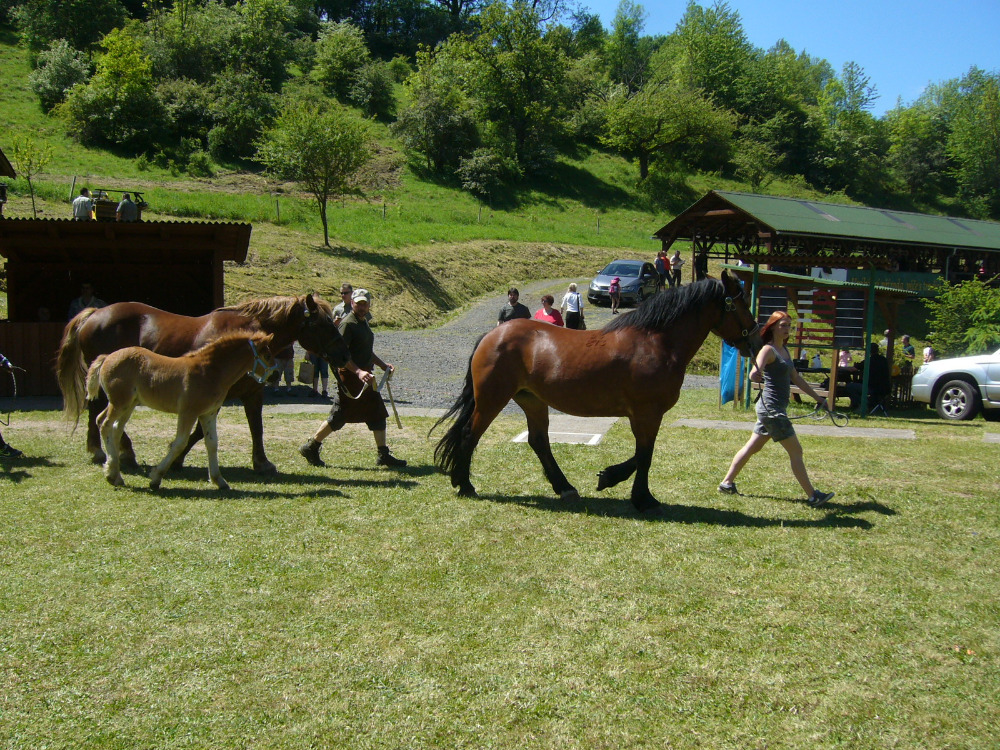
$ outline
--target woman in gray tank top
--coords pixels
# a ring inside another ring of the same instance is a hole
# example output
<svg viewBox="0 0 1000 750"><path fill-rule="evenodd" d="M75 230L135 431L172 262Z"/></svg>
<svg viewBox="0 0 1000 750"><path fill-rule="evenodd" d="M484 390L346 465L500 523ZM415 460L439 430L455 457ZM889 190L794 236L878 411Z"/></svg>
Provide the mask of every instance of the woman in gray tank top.
<svg viewBox="0 0 1000 750"><path fill-rule="evenodd" d="M826 493L815 489L810 481L803 459L803 451L786 412L792 383L816 400L824 408L829 408L824 398L820 397L796 370L786 346L791 330L791 319L785 311L776 311L770 317L760 333L764 345L757 355L751 379L763 381L761 395L756 407L757 420L750 438L734 457L728 471L718 490L728 494L738 494L734 480L750 458L770 440L774 440L785 449L789 457L793 474L807 495L807 504L815 508L826 504L834 495L833 491Z"/></svg>

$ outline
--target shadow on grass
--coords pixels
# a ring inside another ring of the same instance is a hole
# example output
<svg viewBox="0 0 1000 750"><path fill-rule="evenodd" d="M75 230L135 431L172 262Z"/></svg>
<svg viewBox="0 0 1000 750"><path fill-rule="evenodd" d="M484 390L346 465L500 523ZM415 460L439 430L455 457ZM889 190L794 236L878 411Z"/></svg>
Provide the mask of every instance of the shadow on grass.
<svg viewBox="0 0 1000 750"><path fill-rule="evenodd" d="M313 249L318 253L332 257L345 255L376 268L383 269L383 273L389 274L401 280L405 280L405 285L414 288L440 311L453 310L459 302L443 288L433 273L423 266L392 253L366 249L348 249L340 247L334 248L317 246Z"/></svg>
<svg viewBox="0 0 1000 750"><path fill-rule="evenodd" d="M644 515L637 512L628 500L584 498L578 501L564 501L554 497L481 495L481 499L494 503L519 505L555 512L597 515L613 518L639 519L654 522L702 524L730 527L759 528L779 527L794 528L853 528L867 530L873 528L873 524L865 519L839 515L834 506L824 507L825 515L814 519L794 519L753 516L739 511L705 507L664 503L657 514Z"/></svg>

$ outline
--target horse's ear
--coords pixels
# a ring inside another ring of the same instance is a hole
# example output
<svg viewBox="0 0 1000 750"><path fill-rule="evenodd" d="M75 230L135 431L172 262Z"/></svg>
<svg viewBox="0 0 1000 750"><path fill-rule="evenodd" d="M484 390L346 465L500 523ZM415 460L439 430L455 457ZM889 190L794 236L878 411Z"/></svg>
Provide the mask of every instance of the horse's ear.
<svg viewBox="0 0 1000 750"><path fill-rule="evenodd" d="M306 317L318 313L319 307L314 297L314 293L308 293L305 298L305 306L304 311Z"/></svg>

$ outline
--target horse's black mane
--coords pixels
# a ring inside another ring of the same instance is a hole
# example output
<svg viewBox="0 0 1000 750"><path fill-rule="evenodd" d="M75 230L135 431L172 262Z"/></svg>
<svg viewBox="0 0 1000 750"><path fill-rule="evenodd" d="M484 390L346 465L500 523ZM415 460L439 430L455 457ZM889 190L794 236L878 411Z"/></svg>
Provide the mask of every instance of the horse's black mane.
<svg viewBox="0 0 1000 750"><path fill-rule="evenodd" d="M653 330L664 330L674 324L682 317L692 310L714 302L720 302L725 295L724 285L718 279L704 279L685 286L668 288L647 299L634 310L614 319L604 326L603 330L610 331L631 328Z"/></svg>

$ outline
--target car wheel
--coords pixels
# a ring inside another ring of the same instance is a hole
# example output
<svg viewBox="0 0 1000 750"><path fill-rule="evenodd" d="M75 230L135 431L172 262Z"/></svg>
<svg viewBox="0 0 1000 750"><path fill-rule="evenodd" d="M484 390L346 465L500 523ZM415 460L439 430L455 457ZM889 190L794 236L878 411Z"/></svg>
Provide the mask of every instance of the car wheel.
<svg viewBox="0 0 1000 750"><path fill-rule="evenodd" d="M951 420L972 420L979 411L979 394L973 386L962 380L954 380L946 383L940 390L935 400L936 411L941 418Z"/></svg>

